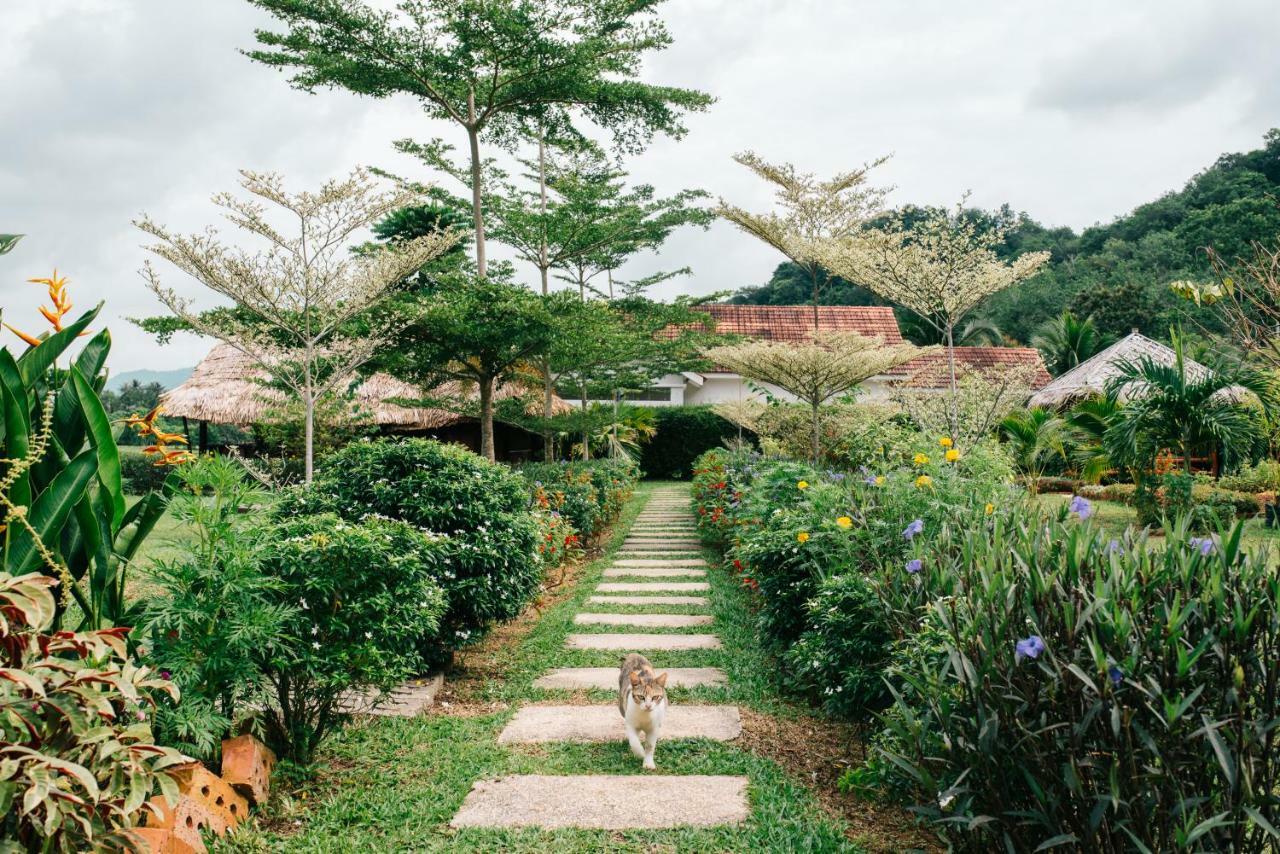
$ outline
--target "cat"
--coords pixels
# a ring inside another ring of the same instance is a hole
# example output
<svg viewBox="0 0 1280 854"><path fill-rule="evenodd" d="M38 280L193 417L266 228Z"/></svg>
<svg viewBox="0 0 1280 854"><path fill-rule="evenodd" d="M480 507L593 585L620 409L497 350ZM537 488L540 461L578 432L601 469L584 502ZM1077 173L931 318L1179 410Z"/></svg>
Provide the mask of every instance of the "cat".
<svg viewBox="0 0 1280 854"><path fill-rule="evenodd" d="M644 769L655 769L654 753L668 704L666 692L667 673L657 675L650 663L644 656L637 653L629 653L622 661L619 684L618 705L623 717L627 736L632 751L643 760ZM643 745L639 735L641 731L644 735Z"/></svg>

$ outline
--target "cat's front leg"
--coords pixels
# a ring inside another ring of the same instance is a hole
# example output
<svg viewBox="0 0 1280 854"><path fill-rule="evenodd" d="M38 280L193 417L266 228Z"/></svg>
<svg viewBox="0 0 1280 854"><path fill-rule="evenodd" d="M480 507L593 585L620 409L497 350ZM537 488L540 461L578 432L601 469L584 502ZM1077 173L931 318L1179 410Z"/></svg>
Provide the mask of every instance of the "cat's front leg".
<svg viewBox="0 0 1280 854"><path fill-rule="evenodd" d="M651 770L656 769L654 755L659 735L659 725L655 722L651 728L652 732L647 732L645 741L643 757L643 768Z"/></svg>
<svg viewBox="0 0 1280 854"><path fill-rule="evenodd" d="M628 722L624 722L626 734L632 751L637 757L644 758L646 754L636 729Z"/></svg>

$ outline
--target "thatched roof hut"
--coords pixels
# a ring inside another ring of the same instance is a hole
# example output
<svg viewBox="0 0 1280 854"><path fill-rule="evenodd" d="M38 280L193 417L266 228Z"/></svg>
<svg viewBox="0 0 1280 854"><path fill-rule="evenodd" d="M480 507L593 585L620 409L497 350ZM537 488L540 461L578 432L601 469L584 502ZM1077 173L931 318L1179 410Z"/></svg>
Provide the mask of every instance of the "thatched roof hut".
<svg viewBox="0 0 1280 854"><path fill-rule="evenodd" d="M272 410L285 404L286 395L263 384L267 374L250 356L227 344L219 344L197 365L190 379L160 396L166 415L214 423L244 425L272 421ZM419 388L379 372L371 376L353 390L353 405L359 414L381 427L396 431L420 431L435 430L467 421L466 416L440 409L401 406L391 402L396 399L417 399L425 396ZM504 384L495 393L496 401L519 395L522 389ZM457 397L457 387L441 387L431 397ZM552 402L557 413L569 412L572 407L558 397ZM474 397L475 389L466 392Z"/></svg>
<svg viewBox="0 0 1280 854"><path fill-rule="evenodd" d="M1148 338L1135 331L1116 343L1082 362L1041 388L1030 398L1029 406L1062 409L1084 399L1105 395L1108 382L1119 374L1121 363L1136 364L1146 357L1160 365L1174 365L1177 356L1170 347ZM1194 360L1183 358L1189 378L1199 379L1211 374L1210 369ZM1121 395L1122 400L1133 395Z"/></svg>

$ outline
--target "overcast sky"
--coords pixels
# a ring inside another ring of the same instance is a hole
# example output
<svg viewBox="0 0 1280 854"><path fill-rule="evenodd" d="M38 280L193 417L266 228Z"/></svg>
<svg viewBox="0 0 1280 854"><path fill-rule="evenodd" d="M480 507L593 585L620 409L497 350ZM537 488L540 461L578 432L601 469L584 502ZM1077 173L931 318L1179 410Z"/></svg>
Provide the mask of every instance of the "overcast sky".
<svg viewBox="0 0 1280 854"><path fill-rule="evenodd" d="M1180 185L1223 152L1253 149L1280 117L1280 11L1273 0L982 2L835 0L669 0L664 11L675 45L649 62L647 80L703 88L719 100L708 113L692 117L684 141L663 140L627 164L635 177L668 192L695 186L748 207L766 208L770 193L729 156L745 148L825 174L892 152L880 180L897 186L892 203L950 204L971 189L973 204L990 207L1006 202L1048 224L1079 227L1106 221ZM428 122L410 99L374 101L332 91L310 96L290 89L282 75L240 56L266 18L241 0L0 0L0 232L26 232L24 243L0 262L0 300L5 320L33 330L41 289L22 281L57 268L69 277L77 308L107 299L107 322L115 334L113 371L194 365L210 344L190 336L162 348L122 320L162 311L136 273L145 255L131 220L144 211L166 225L193 231L216 221L208 196L234 186L237 168L279 171L300 189L366 164L427 178L390 149L393 138L442 136L463 147L457 128ZM700 294L764 282L780 257L724 224L673 236L660 257L639 259L627 274L690 265L695 275L667 289ZM200 289L169 268L168 283L194 296Z"/></svg>

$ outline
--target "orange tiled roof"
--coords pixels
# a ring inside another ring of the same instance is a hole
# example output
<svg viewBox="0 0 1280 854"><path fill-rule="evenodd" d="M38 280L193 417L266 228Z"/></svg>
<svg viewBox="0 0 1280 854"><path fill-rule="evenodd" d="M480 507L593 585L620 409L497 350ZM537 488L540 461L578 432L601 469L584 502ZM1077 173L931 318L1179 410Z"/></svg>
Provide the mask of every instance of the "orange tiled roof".
<svg viewBox="0 0 1280 854"><path fill-rule="evenodd" d="M711 315L715 320L715 331L724 334L740 335L746 338L796 343L811 340L814 333L813 307L809 305L760 305L708 304L695 309ZM849 332L882 339L887 344L901 343L903 339L891 307L873 306L819 306L818 328L823 332Z"/></svg>
<svg viewBox="0 0 1280 854"><path fill-rule="evenodd" d="M954 351L958 368L985 371L1024 366L1034 368L1033 388L1037 389L1047 384L1051 379L1038 350L1031 348L999 347L982 346L978 347L956 347ZM913 377L912 385L924 387L941 387L949 383L949 374L947 370L947 353L944 349L911 361L890 371L889 376L899 378Z"/></svg>

